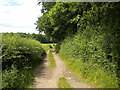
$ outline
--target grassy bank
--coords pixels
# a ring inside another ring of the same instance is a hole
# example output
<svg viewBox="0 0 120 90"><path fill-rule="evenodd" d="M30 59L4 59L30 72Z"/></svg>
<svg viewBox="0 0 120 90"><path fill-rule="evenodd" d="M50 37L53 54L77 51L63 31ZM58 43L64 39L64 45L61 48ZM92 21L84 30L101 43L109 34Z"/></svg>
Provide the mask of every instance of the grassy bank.
<svg viewBox="0 0 120 90"><path fill-rule="evenodd" d="M90 63L88 64L89 63L84 63L79 60L76 60L71 58L67 59L69 58L65 58L60 55L58 56L60 56L62 60L64 60L65 63L71 71L75 72L76 76L80 78L81 80L81 77L83 81L90 84L94 87L99 88L118 88L118 83L117 78L113 78L115 77L117 77L113 75L113 76L110 75L112 74L108 72L104 72L104 68L101 67L97 65L94 65Z"/></svg>

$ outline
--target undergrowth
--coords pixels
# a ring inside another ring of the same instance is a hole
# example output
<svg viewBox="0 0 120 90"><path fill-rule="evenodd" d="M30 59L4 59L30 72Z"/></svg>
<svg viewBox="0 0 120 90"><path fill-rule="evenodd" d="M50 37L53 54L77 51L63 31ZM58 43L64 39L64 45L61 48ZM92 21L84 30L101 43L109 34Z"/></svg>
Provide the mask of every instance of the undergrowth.
<svg viewBox="0 0 120 90"><path fill-rule="evenodd" d="M28 88L31 84L32 86L34 79L34 75L30 72L32 71L24 70L18 70L15 68L11 68L13 69L7 70L7 69L2 72L2 79L3 77L2 83L2 87L5 88Z"/></svg>
<svg viewBox="0 0 120 90"><path fill-rule="evenodd" d="M113 75L112 77L111 73L107 72L105 72L105 69L97 65L98 64L93 65L93 64L89 62L90 63L84 63L79 60L78 60L71 58L66 58L59 54L60 57L65 63L71 71L75 72L76 76L83 80L84 82L89 83L94 87L99 88L118 88L118 79L114 77L117 77Z"/></svg>
<svg viewBox="0 0 120 90"><path fill-rule="evenodd" d="M87 34L80 36L83 34L78 34L73 38L69 38L64 41L61 46L60 53L60 55L65 62L67 63L71 70L72 70L82 77L85 81L90 83L92 85L99 88L117 88L119 87L118 84L119 81L117 75L119 73L116 73L117 63L116 64L113 57L113 61L109 62L111 61L106 57L108 53L104 52L102 45L104 46L101 41L105 39L100 35L98 36L98 34L94 35L94 33L92 38L88 40L85 35L89 35ZM96 35L97 35L99 38L95 38ZM94 40L95 39L97 40ZM102 43L99 43L100 42ZM111 54L112 56L112 53Z"/></svg>

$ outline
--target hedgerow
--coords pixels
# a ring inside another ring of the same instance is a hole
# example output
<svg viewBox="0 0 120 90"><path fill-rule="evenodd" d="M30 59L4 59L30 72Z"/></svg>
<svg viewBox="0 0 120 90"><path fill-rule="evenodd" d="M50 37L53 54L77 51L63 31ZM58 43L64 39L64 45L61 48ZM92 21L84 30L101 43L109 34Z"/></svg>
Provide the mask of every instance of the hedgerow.
<svg viewBox="0 0 120 90"><path fill-rule="evenodd" d="M102 87L104 88L109 87L107 88L114 87L120 87L120 35L120 3L108 2L107 3L103 2L95 2L91 3L87 2L83 2L79 3L75 2L57 2L53 4L49 3L45 4L43 4L43 8L42 10L46 12L44 12L42 17L39 17L37 23L36 21L37 27L37 29L41 32L45 31L45 34L54 39L58 41L58 43L56 46L56 52L60 52L61 57L68 63L70 63L71 68L78 73L81 73L85 79L97 87ZM49 10L49 5L53 7Z"/></svg>
<svg viewBox="0 0 120 90"><path fill-rule="evenodd" d="M41 46L40 42L39 42L35 40L31 39L27 38L29 39L18 37L20 36L4 36L3 34L2 45L3 43L2 52L3 57L2 58L3 70L11 67L12 63L13 64L19 69L24 69L28 66L31 66L37 63L42 61L43 57L43 56L45 53L44 49Z"/></svg>
<svg viewBox="0 0 120 90"><path fill-rule="evenodd" d="M66 61L72 70L77 72L77 74L79 74L87 81L96 87L108 88L112 87L110 88L118 87L118 81L119 77L117 77L118 72L117 74L118 63L114 61L114 56L110 56L112 57L112 61L108 56L108 55L104 50L103 48L105 48L104 45L105 44L104 39L104 35L92 34L91 40L90 38L86 39L86 38L88 34L81 36L83 35L79 33L73 38L68 38L62 43L60 51L60 55L62 58L62 59ZM111 54L112 55L113 55L112 51Z"/></svg>
<svg viewBox="0 0 120 90"><path fill-rule="evenodd" d="M78 20L77 27L78 25L77 33L73 35L75 36L73 37L68 37L63 41L61 46L60 49L60 54L63 59L67 62L72 70L75 71L83 76L84 79L96 87L109 88L118 88L120 85L120 60L120 43L119 45L120 37L120 27L119 29L120 22L119 24L120 19L118 15L119 11L118 12L119 9L118 4L113 3L111 4L107 3L105 4L101 4L101 6L99 8L97 5L93 4L92 9L88 11L84 11L83 14L83 16L78 16L74 19ZM104 10L104 14L102 14L103 12ZM116 16L115 18L113 17Z"/></svg>
<svg viewBox="0 0 120 90"><path fill-rule="evenodd" d="M34 80L34 75L30 72L32 71L24 70L19 70L14 67L11 69L7 70L7 69L2 72L2 88L29 88L29 85L32 85Z"/></svg>
<svg viewBox="0 0 120 90"><path fill-rule="evenodd" d="M3 34L2 41L2 67L3 71L2 78L3 76L2 87L5 88L20 88L27 87L27 85L31 84L33 81L33 76L31 70L37 65L41 63L43 59L45 54L45 50L42 47L40 42L30 38L24 38L17 35L14 35L12 36L8 34L6 35ZM16 69L14 70L13 71L13 66Z"/></svg>

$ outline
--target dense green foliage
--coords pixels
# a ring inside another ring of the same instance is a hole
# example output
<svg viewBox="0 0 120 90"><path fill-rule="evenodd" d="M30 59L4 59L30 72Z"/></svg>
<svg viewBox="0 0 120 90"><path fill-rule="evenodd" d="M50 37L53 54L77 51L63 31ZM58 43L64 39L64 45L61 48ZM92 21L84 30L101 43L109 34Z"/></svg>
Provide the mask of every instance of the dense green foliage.
<svg viewBox="0 0 120 90"><path fill-rule="evenodd" d="M4 37L6 35L15 36L13 35L17 36L15 35L25 38L29 38L34 39L41 42L42 43L52 43L54 41L49 40L51 39L45 36L47 35L37 34L32 33L34 34L31 34L27 33L29 34L25 33L4 33Z"/></svg>
<svg viewBox="0 0 120 90"><path fill-rule="evenodd" d="M42 5L42 6L41 12L44 14L48 12L49 10L50 12L50 9L54 6L56 2L40 2L37 4Z"/></svg>
<svg viewBox="0 0 120 90"><path fill-rule="evenodd" d="M94 40L94 38L90 41L86 41L87 39L83 37L80 37L80 34L78 34L73 38L72 39L70 38L65 40L61 46L60 55L63 59L64 60L68 63L69 67L78 74L80 74L85 80L89 82L93 85L97 87L102 87L111 88L118 87L118 79L117 75L118 73L117 69L118 65L117 64L114 60L115 59L108 58L107 53L105 53L103 47L101 47L101 44L98 44L103 42L98 42L101 38L97 39L99 40ZM115 57L113 56L112 56L113 58Z"/></svg>
<svg viewBox="0 0 120 90"><path fill-rule="evenodd" d="M120 23L120 4L118 3L77 3L69 2L61 3L57 2L49 11L42 16L42 17L38 18L37 25L37 29L41 32L45 32L47 36L51 37L59 42L57 46L57 51L58 53L60 49L60 54L65 61L70 64L73 70L82 75L84 79L97 87L105 87L103 88L110 87L119 87L120 85L120 33L120 27L119 29Z"/></svg>
<svg viewBox="0 0 120 90"><path fill-rule="evenodd" d="M16 65L17 68L22 69L26 68L26 66L31 66L31 65L41 61L43 57L44 51L41 46L40 42L36 41L37 40L23 38L18 36L12 36L12 37L8 35L9 36L4 36L3 34L2 44L3 42L2 55L3 53L2 61L3 59L2 65L3 63L3 69L7 69L7 68L11 67L12 64Z"/></svg>
<svg viewBox="0 0 120 90"><path fill-rule="evenodd" d="M24 38L18 35L16 35L14 34L13 36L9 34L3 34L2 39L2 67L3 71L2 78L3 76L2 87L5 88L22 88L27 87L27 85L31 84L33 81L33 76L31 72L32 68L42 62L43 59L45 54L45 50L42 47L40 42L30 38Z"/></svg>
<svg viewBox="0 0 120 90"><path fill-rule="evenodd" d="M77 31L77 22L78 22L77 20L82 13L83 10L81 9L85 9L85 6L87 7L86 10L89 9L90 9L90 7L89 3L87 3L84 5L85 4L79 3L70 2L68 3L61 3L57 2L50 11L47 12L49 13L44 14L42 17L38 18L37 25L37 29L41 32L43 32L44 31L46 35L53 38L53 39L61 41L62 40L67 36L71 36L73 34ZM77 7L81 7L82 8L77 8Z"/></svg>
<svg viewBox="0 0 120 90"><path fill-rule="evenodd" d="M5 88L22 88L27 87L28 89L29 85L31 85L32 84L34 79L33 76L33 75L30 71L26 70L19 70L15 69L15 67L12 69L3 71L2 74L2 80L3 78L2 83L2 87Z"/></svg>

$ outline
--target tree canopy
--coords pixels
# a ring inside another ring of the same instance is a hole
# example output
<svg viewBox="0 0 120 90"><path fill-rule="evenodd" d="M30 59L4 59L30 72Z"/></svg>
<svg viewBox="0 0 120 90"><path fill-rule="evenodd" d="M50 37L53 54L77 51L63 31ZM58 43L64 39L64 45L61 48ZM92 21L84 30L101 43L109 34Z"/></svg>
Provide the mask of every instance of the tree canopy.
<svg viewBox="0 0 120 90"><path fill-rule="evenodd" d="M36 21L38 31L43 32L45 32L46 35L53 38L53 39L61 41L62 39L63 41L65 37L74 35L78 30L79 26L81 29L81 27L85 28L83 27L88 24L91 25L100 25L102 23L107 24L111 24L111 23L115 24L116 23L116 19L119 23L119 10L120 8L119 3L92 3L84 2L80 3L72 2L56 2L51 3L47 2L43 2L45 3L42 3L43 7L42 11L44 15L43 16L38 18L37 23ZM108 21L109 19L109 23ZM115 18L116 17L118 18Z"/></svg>

